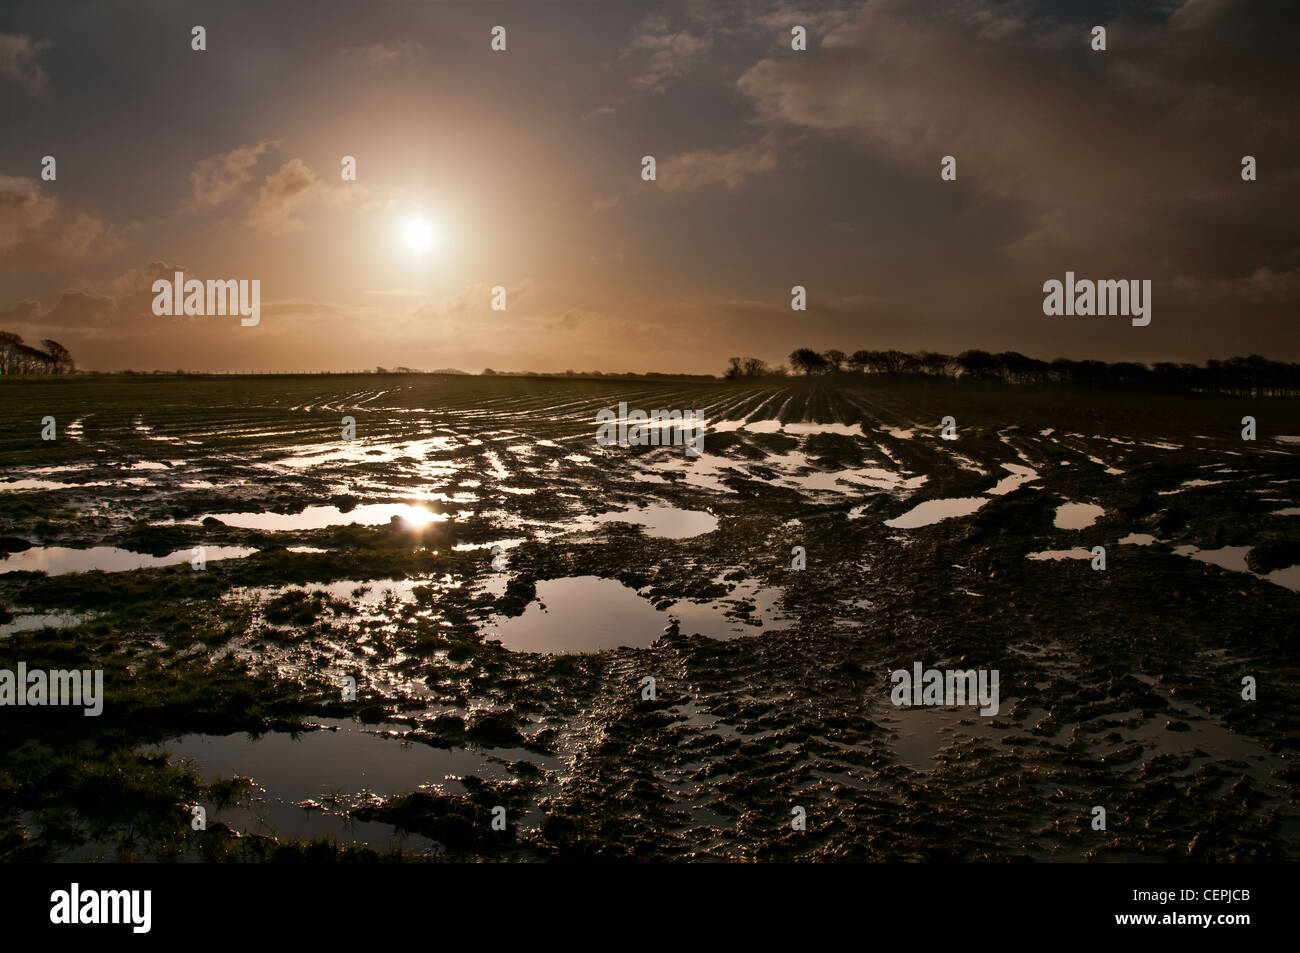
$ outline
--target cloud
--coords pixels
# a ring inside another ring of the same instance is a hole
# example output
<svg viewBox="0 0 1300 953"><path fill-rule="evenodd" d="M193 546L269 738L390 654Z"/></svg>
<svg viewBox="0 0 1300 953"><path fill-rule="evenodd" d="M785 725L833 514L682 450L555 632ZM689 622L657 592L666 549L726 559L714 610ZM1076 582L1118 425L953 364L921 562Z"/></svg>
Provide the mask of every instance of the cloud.
<svg viewBox="0 0 1300 953"><path fill-rule="evenodd" d="M340 58L352 64L372 68L392 65L420 57L424 52L424 46L416 41L407 40L390 44L380 43L343 48L339 53Z"/></svg>
<svg viewBox="0 0 1300 953"><path fill-rule="evenodd" d="M28 35L0 33L0 76L15 82L33 96L38 97L42 95L48 86L48 75L38 61L38 54L50 45L45 42L33 42Z"/></svg>
<svg viewBox="0 0 1300 953"><path fill-rule="evenodd" d="M275 172L267 176L257 198L246 216L246 224L271 235L285 235L305 228L303 217L313 209L323 208L336 210L361 203L361 211L383 207L381 202L367 200L370 193L365 187L353 182L330 185L319 179L301 159L296 157L287 161Z"/></svg>
<svg viewBox="0 0 1300 953"><path fill-rule="evenodd" d="M493 285L483 282L479 282L467 286L460 291L452 295L426 301L417 307L413 313L422 316L489 314L503 314L503 312L492 312ZM512 285L506 286L506 300L507 312L517 308L520 303L535 296L540 286L530 278L526 278Z"/></svg>
<svg viewBox="0 0 1300 953"><path fill-rule="evenodd" d="M1173 286L1185 299L1226 301L1238 303L1244 302L1252 304L1294 304L1300 301L1300 269L1280 272L1266 266L1260 266L1244 277L1216 278L1183 275L1174 280Z"/></svg>
<svg viewBox="0 0 1300 953"><path fill-rule="evenodd" d="M310 193L319 186L317 178L301 160L295 157L284 163L278 171L267 176L258 198L247 216L248 223L254 227L273 234L283 234L302 229L303 223L294 217L294 213L310 199Z"/></svg>
<svg viewBox="0 0 1300 953"><path fill-rule="evenodd" d="M697 35L684 30L672 30L666 17L656 14L647 17L636 29L630 45L625 54L649 54L637 73L631 78L631 85L638 90L665 91L668 84L686 73L692 63L712 48L714 39L709 35Z"/></svg>
<svg viewBox="0 0 1300 953"><path fill-rule="evenodd" d="M662 165L658 179L662 187L668 190L687 190L719 183L733 190L748 178L772 171L777 167L776 149L769 137L756 143L729 150L708 150L687 153L666 159Z"/></svg>
<svg viewBox="0 0 1300 953"><path fill-rule="evenodd" d="M778 3L767 11L754 16L753 23L768 32L776 33L784 47L788 49L791 36L791 28L796 25L805 26L811 39L820 39L833 30L852 20L862 5L860 0L840 0L834 4L822 1L814 8L788 3Z"/></svg>
<svg viewBox="0 0 1300 953"><path fill-rule="evenodd" d="M0 176L0 252L6 253L8 266L52 259L70 259L115 250L120 247L122 235L133 229L116 229L96 216L81 212L73 216L62 212L59 199L44 193L39 182L30 178Z"/></svg>
<svg viewBox="0 0 1300 953"><path fill-rule="evenodd" d="M40 301L30 300L25 300L6 308L0 309L0 328L8 329L13 326L23 326L34 325L38 317L44 311Z"/></svg>
<svg viewBox="0 0 1300 953"><path fill-rule="evenodd" d="M34 179L0 176L0 251L8 251L42 230L46 224L52 221L58 212L58 200L42 193L38 182Z"/></svg>
<svg viewBox="0 0 1300 953"><path fill-rule="evenodd" d="M1149 267L1156 247L1212 268L1223 252L1222 233L1251 229L1237 159L1241 154L1294 155L1300 142L1293 123L1276 121L1290 111L1282 84L1268 80L1289 59L1288 42L1268 33L1294 37L1294 31L1243 15L1221 0L1188 0L1168 19L1113 20L1108 23L1113 45L1122 37L1123 50L1094 54L1088 47L1089 24L1044 21L1022 3L989 4L977 10L961 0L922 11L903 3L873 2L829 32L818 55L765 57L741 75L736 86L752 101L759 124L780 135L803 131L857 144L917 182L939 182L939 162L945 154L957 157L958 181L948 186L958 198L975 199L988 219L1013 223L1002 244L1008 257L1034 266L1087 259ZM743 178L750 155L704 154L697 178ZM1279 174L1270 183L1275 203L1300 202L1300 178ZM1263 255L1262 247L1245 251L1243 258Z"/></svg>
<svg viewBox="0 0 1300 953"><path fill-rule="evenodd" d="M125 327L140 320L159 320L152 314L152 282L158 278L171 279L175 272L184 268L156 260L143 269L133 269L102 282L92 283L83 282L63 292L54 306L46 310L37 302L25 301L1 313L5 322L45 328L109 329Z"/></svg>
<svg viewBox="0 0 1300 953"><path fill-rule="evenodd" d="M53 307L45 310L39 301L25 300L0 311L0 326L17 325L111 331L159 330L161 321L173 331L178 324L204 326L215 324L211 315L180 315L161 317L153 314L154 282L160 278L172 281L176 272L182 272L186 280L195 279L202 281L207 277L182 265L156 260L141 268L134 268L102 281L80 281L61 293ZM304 300L286 299L264 302L259 309L263 319L288 317L331 322L373 313L373 309L344 304Z"/></svg>
<svg viewBox="0 0 1300 953"><path fill-rule="evenodd" d="M228 152L207 157L196 163L189 177L193 194L186 204L187 209L205 209L214 207L231 199L252 180L252 171L262 154L273 144L269 140L255 145L241 146Z"/></svg>
<svg viewBox="0 0 1300 953"><path fill-rule="evenodd" d="M117 243L109 234L111 229L98 217L84 213L80 213L56 233L50 236L46 246L54 256L62 258L79 258L89 254L91 250L102 244L117 248Z"/></svg>
<svg viewBox="0 0 1300 953"><path fill-rule="evenodd" d="M581 325L589 325L594 321L599 324L606 324L609 320L609 316L602 313L578 309L569 309L562 316L549 324L548 328L553 331L574 331Z"/></svg>
<svg viewBox="0 0 1300 953"><path fill-rule="evenodd" d="M157 368L219 369L236 367L274 369L337 366L341 354L350 363L375 341L372 330L377 324L392 328L400 316L371 308L335 303L293 299L262 301L259 327L247 328L229 316L190 315L158 316L153 313L153 281L183 272L187 280L216 277L165 261L155 261L101 281L81 281L64 290L48 310L39 301L21 300L0 310L0 329L15 331L30 340L53 336L71 349L79 365L88 369ZM369 354L359 362L374 364Z"/></svg>

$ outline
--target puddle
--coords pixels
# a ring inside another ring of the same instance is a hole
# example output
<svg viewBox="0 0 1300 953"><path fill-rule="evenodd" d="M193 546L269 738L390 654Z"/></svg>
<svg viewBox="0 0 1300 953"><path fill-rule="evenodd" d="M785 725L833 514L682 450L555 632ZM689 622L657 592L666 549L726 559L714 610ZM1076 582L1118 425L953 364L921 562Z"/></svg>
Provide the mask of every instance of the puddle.
<svg viewBox="0 0 1300 953"><path fill-rule="evenodd" d="M1285 769L1285 761L1248 736L1235 733L1223 725L1218 718L1184 698L1174 697L1158 679L1136 672L1133 676L1167 698L1170 715L1185 721L1189 728L1188 732L1171 732L1164 728L1165 717L1145 721L1142 727L1130 733L1131 738L1163 754L1179 755L1197 748L1214 761L1245 761L1250 772L1257 780L1272 788L1276 783L1272 772ZM1140 717L1140 711L1126 711L1110 716L1117 719Z"/></svg>
<svg viewBox="0 0 1300 953"><path fill-rule="evenodd" d="M660 478L649 482L667 482L660 474L672 472L680 472L684 474L682 481L688 485L723 493L733 494L737 491L720 482L723 476L736 476L741 475L725 458L713 457L708 453L696 459L675 457L658 464L647 476Z"/></svg>
<svg viewBox="0 0 1300 953"><path fill-rule="evenodd" d="M852 493L862 488L878 490L916 489L928 479L923 476L906 479L891 471L881 468L856 468L838 471L823 472L789 478L785 484L793 484L803 491Z"/></svg>
<svg viewBox="0 0 1300 953"><path fill-rule="evenodd" d="M68 483L46 480L25 478L11 481L0 482L0 491L49 491L67 489L78 489L88 487L111 486L111 482L103 481L95 481L83 483Z"/></svg>
<svg viewBox="0 0 1300 953"><path fill-rule="evenodd" d="M1105 514L1104 508L1095 504L1081 503L1065 503L1058 508L1054 522L1056 529L1078 530L1090 527Z"/></svg>
<svg viewBox="0 0 1300 953"><path fill-rule="evenodd" d="M30 631L45 628L62 628L78 625L86 621L88 615L71 613L56 613L52 614L15 614L11 622L0 624L0 637L11 635L18 632Z"/></svg>
<svg viewBox="0 0 1300 953"><path fill-rule="evenodd" d="M1188 556L1232 571L1250 573L1246 560L1247 555L1252 547L1248 546L1231 546L1213 550L1204 550L1188 545L1175 547L1174 552L1179 555Z"/></svg>
<svg viewBox="0 0 1300 953"><path fill-rule="evenodd" d="M1157 492L1157 495L1172 495L1177 494L1185 490L1224 484L1229 481L1221 480L1190 479L1182 483L1176 488Z"/></svg>
<svg viewBox="0 0 1300 953"><path fill-rule="evenodd" d="M835 493L845 495L859 495L865 490L902 491L914 490L928 481L926 476L907 477L905 473L878 466L873 466L828 470L800 450L777 454L768 454L759 461L741 461L706 453L697 459L668 459L635 477L641 481L660 483L666 475L681 473L684 484L730 494L737 491L721 482L726 478L741 478L811 494ZM806 425L820 427L829 425Z"/></svg>
<svg viewBox="0 0 1300 953"><path fill-rule="evenodd" d="M595 525L616 522L631 523L643 526L648 536L663 538L689 538L713 532L718 528L718 519L710 513L660 505L651 505L630 510L616 511L593 516L583 516L573 521L574 528L581 531L588 531Z"/></svg>
<svg viewBox="0 0 1300 953"><path fill-rule="evenodd" d="M291 455L263 465L273 469L288 468L295 469L313 467L321 464L338 462L351 463L389 463L408 457L418 461L424 460L430 454L450 451L456 448L457 440L451 437L442 436L409 442L363 444L359 446L336 450L322 450L320 446L303 446L286 448Z"/></svg>
<svg viewBox="0 0 1300 953"><path fill-rule="evenodd" d="M257 601L268 602L289 592L325 592L331 599L349 604L361 619L387 617L387 613L380 611L389 600L407 604L415 602L415 588L422 586L445 586L445 581L430 579L406 579L391 578L375 580L338 580L327 583L290 584L276 587L240 588L231 591L222 597L232 601Z"/></svg>
<svg viewBox="0 0 1300 953"><path fill-rule="evenodd" d="M1092 559L1092 552L1081 548L1075 548L1068 550L1053 550L1037 552L1028 554L1027 559L1039 561L1043 560Z"/></svg>
<svg viewBox="0 0 1300 953"><path fill-rule="evenodd" d="M94 547L83 549L60 547L36 547L11 555L0 561L0 573L20 571L43 571L52 575L76 572L95 571L115 572L174 565L188 562L195 556L192 549L180 550L164 556L157 557L112 547ZM258 551L252 548L207 546L204 555L207 563L229 558L243 558L254 554Z"/></svg>
<svg viewBox="0 0 1300 953"><path fill-rule="evenodd" d="M1230 571L1244 573L1294 591L1300 591L1300 565L1280 569L1264 574L1251 572L1247 564L1247 556L1252 546L1228 546L1213 550L1203 550L1191 545L1182 545L1174 548L1174 554L1190 557L1203 562L1209 563Z"/></svg>
<svg viewBox="0 0 1300 953"><path fill-rule="evenodd" d="M337 812L366 793L385 797L424 789L456 793L465 791L460 779L468 775L500 780L511 778L501 761L551 761L521 749L440 749L420 743L406 743L380 732L364 730L352 720L320 719L324 729L294 735L286 733L214 735L189 734L148 749L169 752L172 764L188 758L206 782L239 775L253 778L252 802L219 809L207 804L209 824L218 819L240 832L306 837L332 836L341 843L360 842L382 849L394 842L419 849L431 849L433 842L415 835L400 836L394 827L380 822L351 821Z"/></svg>
<svg viewBox="0 0 1300 953"><path fill-rule="evenodd" d="M677 622L682 634L697 634L723 641L760 632L766 626L785 628L797 620L779 611L777 604L784 594L783 590L775 588L761 588L755 583L740 583L726 599L707 603L679 600L664 610L669 619ZM743 613L743 618L728 617L725 613L727 607L736 608L743 604L753 606L752 611Z"/></svg>
<svg viewBox="0 0 1300 953"><path fill-rule="evenodd" d="M593 652L625 646L645 648L664 635L666 628L676 621L680 632L724 640L761 632L764 626L785 626L791 621L776 608L783 591L750 584L739 585L727 598L703 604L682 599L659 611L642 595L616 580L593 576L582 576L538 581L537 599L529 604L521 616L495 621L482 628L483 639L496 639L513 651L544 653ZM728 617L725 612L745 604L754 607L741 618Z"/></svg>
<svg viewBox="0 0 1300 953"><path fill-rule="evenodd" d="M1268 573L1260 577L1295 592L1300 592L1300 564Z"/></svg>
<svg viewBox="0 0 1300 953"><path fill-rule="evenodd" d="M991 489L986 492L992 495L1006 495L1024 485L1037 479L1039 475L1034 469L1023 465L1002 463L1001 466L1012 474L1003 478Z"/></svg>
<svg viewBox="0 0 1300 953"><path fill-rule="evenodd" d="M863 436L862 428L858 424L834 423L825 423L794 422L785 424L781 429L786 433L802 435L817 434L836 434L850 436Z"/></svg>
<svg viewBox="0 0 1300 953"><path fill-rule="evenodd" d="M230 527L247 529L293 531L317 529L340 525L357 524L371 526L389 524L395 516L416 526L449 520L450 514L437 513L413 504L376 503L358 505L345 513L335 506L310 506L295 514L283 514L258 512L213 514L213 518ZM186 523L202 523L201 517Z"/></svg>
<svg viewBox="0 0 1300 953"><path fill-rule="evenodd" d="M895 528L911 529L930 525L947 519L967 516L975 512L987 503L986 499L966 497L932 500L924 502L895 518L885 521L885 525Z"/></svg>
<svg viewBox="0 0 1300 953"><path fill-rule="evenodd" d="M511 549L523 544L528 539L520 537L496 540L491 542L477 543L465 543L455 544L451 549L461 552L479 550L490 550L494 547L499 545L504 549Z"/></svg>
<svg viewBox="0 0 1300 953"><path fill-rule="evenodd" d="M979 716L978 707L914 706L896 709L897 714L880 719L896 731L892 746L895 759L901 764L917 771L928 772L937 768L941 752L953 744L967 738L977 738L996 744L994 718ZM1000 700L1001 711L1009 711L1008 698Z"/></svg>
<svg viewBox="0 0 1300 953"><path fill-rule="evenodd" d="M623 646L646 647L662 636L668 621L667 614L657 610L634 590L615 580L591 576L538 581L537 600L529 604L522 615L485 626L482 633L484 639L496 639L512 651L543 653L593 652Z"/></svg>

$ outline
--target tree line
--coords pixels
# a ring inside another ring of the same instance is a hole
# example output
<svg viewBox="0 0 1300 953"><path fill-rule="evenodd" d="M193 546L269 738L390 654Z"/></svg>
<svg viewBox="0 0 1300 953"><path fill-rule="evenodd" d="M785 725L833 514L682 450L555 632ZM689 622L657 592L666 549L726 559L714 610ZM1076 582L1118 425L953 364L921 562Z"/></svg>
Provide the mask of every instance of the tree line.
<svg viewBox="0 0 1300 953"><path fill-rule="evenodd" d="M75 371L75 363L69 350L54 340L45 339L40 342L40 349L25 344L19 335L9 332L0 331L0 376L71 373Z"/></svg>
<svg viewBox="0 0 1300 953"><path fill-rule="evenodd" d="M849 354L837 349L822 351L799 347L789 355L789 365L771 365L758 358L730 357L725 379L843 374L904 376L957 379L1023 385L1061 384L1092 389L1130 389L1258 397L1300 396L1300 364L1275 361L1256 355L1209 361L1204 365L1170 362L1146 363L1058 359L1048 362L1013 352L993 353L981 350L967 350L955 356L927 351L912 353L895 350L859 350Z"/></svg>

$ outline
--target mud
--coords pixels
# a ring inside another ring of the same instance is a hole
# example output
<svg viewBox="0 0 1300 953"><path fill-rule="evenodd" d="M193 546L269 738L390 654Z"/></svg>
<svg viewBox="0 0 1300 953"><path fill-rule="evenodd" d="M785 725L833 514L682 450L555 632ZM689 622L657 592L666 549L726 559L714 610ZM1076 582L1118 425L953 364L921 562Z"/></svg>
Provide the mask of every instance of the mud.
<svg viewBox="0 0 1300 953"><path fill-rule="evenodd" d="M1297 856L1295 627L1300 596L1274 574L1300 563L1300 450L1269 435L1300 431L1300 413L1288 403L1146 398L1140 417L1118 396L912 383L772 386L489 378L103 379L3 385L8 414L0 427L0 667L104 667L107 702L100 719L10 708L0 725L0 850L9 858L1293 859ZM683 459L680 448L598 447L594 412L627 399L630 405L699 409L711 426L703 458ZM894 708L888 673L920 660L940 668L992 668L1001 676L999 715L981 718L974 708ZM192 757L210 739L300 735L318 751L296 785L272 774L240 740L214 767ZM357 750L337 741L337 770L329 771L331 738L449 753L380 790L356 777ZM67 550L130 552L139 564L63 573ZM57 407L78 437L51 444L24 424ZM1106 571L1087 560L1029 555L1106 547ZM585 576L626 591L578 590L556 606L543 605ZM1183 554L1242 547L1239 569ZM214 822L202 833L190 829L188 804L205 803ZM1260 440L1240 441L1239 418L1260 419ZM899 518L972 500L940 520ZM357 441L340 441L340 417L357 417ZM958 420L958 440L939 440L940 418ZM540 620L579 609L549 637ZM1243 676L1258 680L1258 700L1241 699ZM1105 806L1105 832L1091 829L1091 808ZM792 808L807 811L807 831L790 827ZM808 567L792 569L793 547L804 547ZM506 808L506 830L493 830L494 807ZM196 547L212 555L201 570L190 563ZM356 700L343 700L345 676L356 679ZM643 698L643 678L655 678L656 699Z"/></svg>

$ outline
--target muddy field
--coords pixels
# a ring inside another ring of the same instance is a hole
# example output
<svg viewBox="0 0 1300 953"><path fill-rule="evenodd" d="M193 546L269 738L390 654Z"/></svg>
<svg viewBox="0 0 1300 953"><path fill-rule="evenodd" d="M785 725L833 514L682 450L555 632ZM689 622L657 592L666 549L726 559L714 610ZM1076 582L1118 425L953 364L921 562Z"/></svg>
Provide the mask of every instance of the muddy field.
<svg viewBox="0 0 1300 953"><path fill-rule="evenodd" d="M760 384L404 376L84 379L0 383L0 668L103 668L105 709L0 708L0 855L10 859L486 859L1237 860L1298 858L1295 626L1300 610L1300 410L1292 403L854 380ZM895 707L889 673L922 665L1000 672L1000 712L983 718L974 707ZM698 410L707 421L704 448L598 446L596 411L629 408ZM1243 441L1241 417L1257 417L1258 439ZM957 440L940 439L942 417L955 417ZM192 828L192 805L205 807L206 831ZM56 440L40 439L45 416L55 417ZM1093 807L1106 808L1106 830L1093 829ZM1256 679L1257 699L1242 699L1244 677Z"/></svg>

